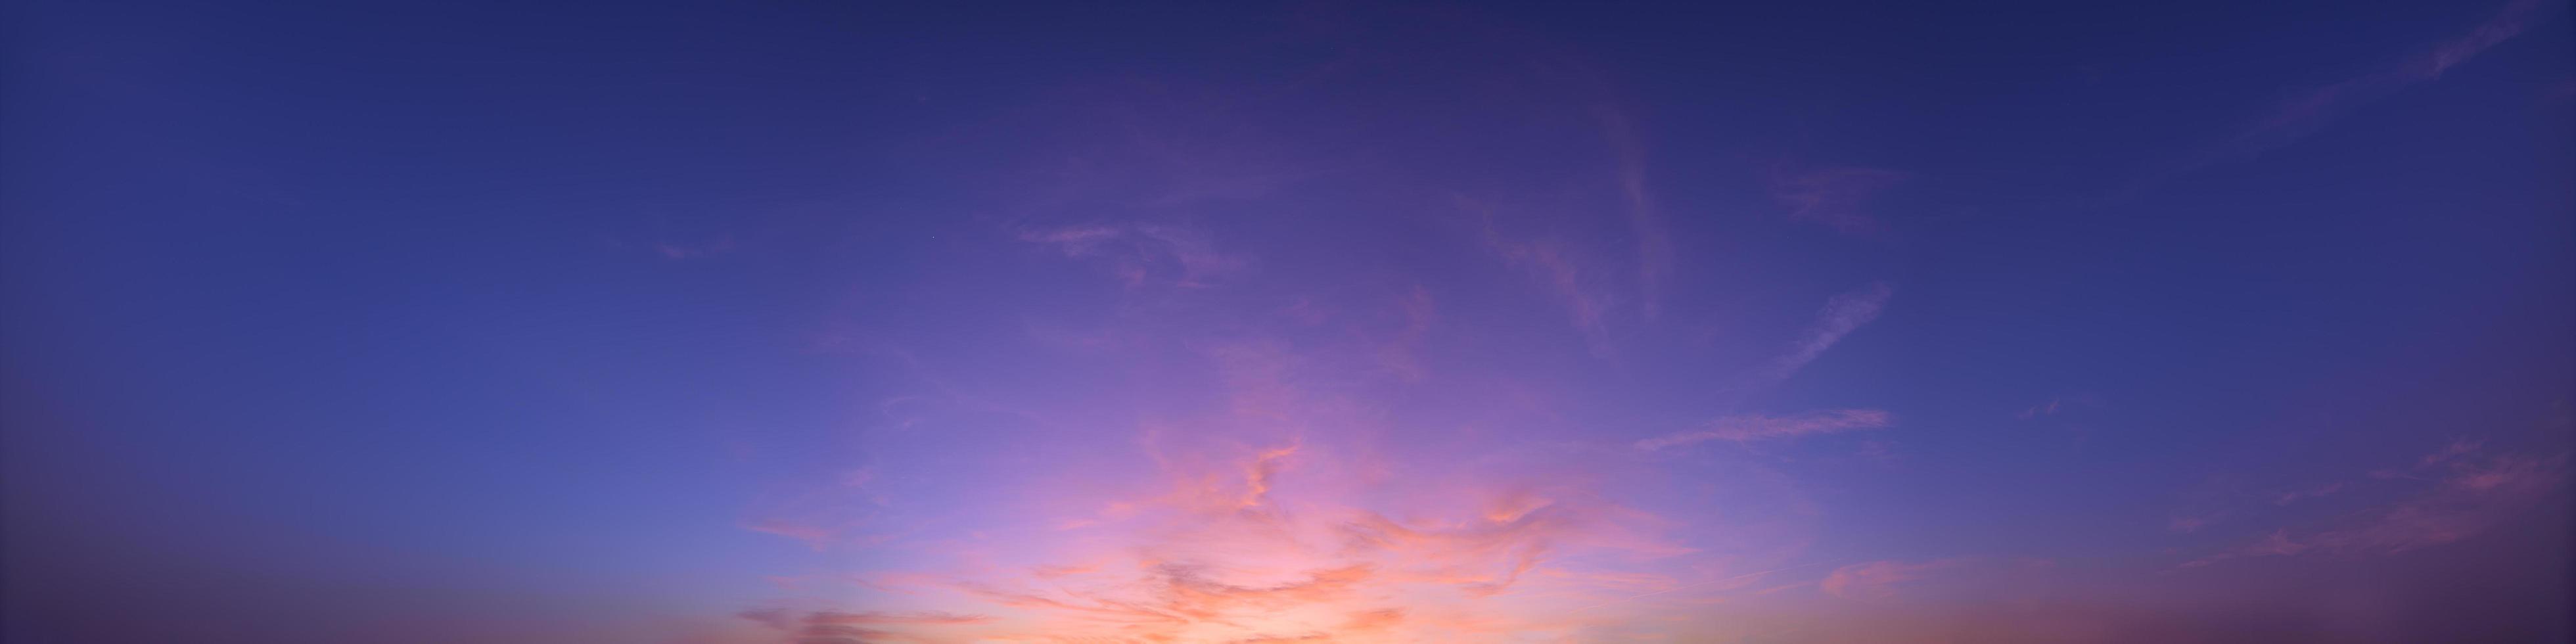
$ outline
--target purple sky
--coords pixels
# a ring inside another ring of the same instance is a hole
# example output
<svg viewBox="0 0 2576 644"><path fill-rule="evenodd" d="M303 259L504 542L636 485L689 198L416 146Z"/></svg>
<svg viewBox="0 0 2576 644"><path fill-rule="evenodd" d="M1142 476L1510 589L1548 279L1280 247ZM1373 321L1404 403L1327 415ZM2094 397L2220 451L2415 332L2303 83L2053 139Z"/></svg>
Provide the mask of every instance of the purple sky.
<svg viewBox="0 0 2576 644"><path fill-rule="evenodd" d="M1234 5L1152 10L1032 6L910 10L834 4L121 6L36 0L9 9L0 253L8 642L295 642L2539 642L2569 638L2569 476L2576 384L2576 42L2556 3L2414 2L1694 6Z"/></svg>

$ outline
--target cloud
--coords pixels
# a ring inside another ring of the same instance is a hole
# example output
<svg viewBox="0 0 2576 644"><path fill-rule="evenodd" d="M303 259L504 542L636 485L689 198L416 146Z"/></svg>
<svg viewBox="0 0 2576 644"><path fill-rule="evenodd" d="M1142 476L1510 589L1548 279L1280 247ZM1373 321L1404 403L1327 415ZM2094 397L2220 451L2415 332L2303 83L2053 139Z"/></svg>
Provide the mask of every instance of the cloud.
<svg viewBox="0 0 2576 644"><path fill-rule="evenodd" d="M1672 242L1646 183L1645 156L1643 148L1625 113L1606 105L1600 105L1594 110L1615 153L1620 190L1635 240L1643 318L1651 321L1659 317L1663 285L1673 270L1674 251Z"/></svg>
<svg viewBox="0 0 2576 644"><path fill-rule="evenodd" d="M1566 392L1522 373L1470 374L1424 382L1433 365L1423 345L1493 315L1478 285L1369 275L1370 286L1263 291L1267 280L1236 283L1222 296L1245 306L1126 307L1099 323L1124 340L1114 351L1050 358L1134 361L1078 373L1103 375L1017 406L1065 432L940 434L948 423L924 421L894 439L937 440L956 449L892 458L885 441L861 441L869 469L821 469L815 490L752 516L899 535L857 556L849 605L939 613L879 612L811 625L876 631L872 637L922 640L1223 642L1324 637L1337 641L1497 641L1517 637L1576 641L1667 605L1745 591L1723 580L1792 556L1811 521L1778 501L1731 507L1726 519L1673 518L1628 502L1664 500L1613 478L1638 461L1626 450L1559 450L1486 425L1557 420L1515 418ZM1024 254L1063 266L1141 276L1131 283L1154 289L1186 284L1185 273L1231 274L1217 237L1131 223L1013 230ZM1605 342L1610 320L1636 311L1605 287L1624 287L1630 265L1577 254L1551 238L1526 242L1492 235L1510 270L1477 277L1510 288L1531 277L1565 299L1526 298L1545 332L1552 304L1568 303L1587 335L1557 334L1562 345ZM1748 439L1833 431L1826 425L1884 422L1885 412L1854 411L1722 419L1697 429ZM925 342L905 365L952 365L979 394L994 387L973 370L991 356L960 360ZM928 393L887 405L902 418L942 406L942 396ZM858 506L857 493L902 485L893 506ZM888 615L976 615L974 623L899 622ZM807 495L858 508L841 515L800 504ZM1135 324L1139 317L1178 311L1187 324ZM1524 393L1496 408L1478 388ZM1768 479L1746 496L1777 495L1790 485ZM1134 453L1118 450L1120 429L1139 435ZM1010 376L1041 384L1061 373Z"/></svg>
<svg viewBox="0 0 2576 644"><path fill-rule="evenodd" d="M1881 598L1893 595L1895 585L1925 577L1935 572L1956 567L1964 561L1957 559L1944 559L1917 563L1910 563L1895 561L1877 561L1846 566L1833 571L1817 584L1826 594L1848 598Z"/></svg>
<svg viewBox="0 0 2576 644"><path fill-rule="evenodd" d="M1353 613L1341 627L1341 631L1348 633L1365 633L1383 631L1403 622L1406 617L1406 610L1399 608L1387 608Z"/></svg>
<svg viewBox="0 0 2576 644"><path fill-rule="evenodd" d="M1219 177L1184 182L1170 191L1144 200L1142 206L1165 208L1184 206L1209 201L1240 201L1257 199L1302 182L1335 173L1327 170L1300 171L1264 173Z"/></svg>
<svg viewBox="0 0 2576 644"><path fill-rule="evenodd" d="M2198 514L2176 514L2169 517L2168 530L2183 533L2190 533L2213 524L2224 518L2226 513L2221 512Z"/></svg>
<svg viewBox="0 0 2576 644"><path fill-rule="evenodd" d="M2458 542L2478 535L2541 504L2566 479L2566 455L2544 458L2512 454L2480 456L2477 441L2457 441L2418 460L2417 470L2433 470L2430 487L2398 500L2362 511L2325 526L2303 531L2279 528L2254 542L2184 563L2184 567L2199 567L2234 558L2312 554L2350 556L2394 554ZM2284 503L2342 490L2342 484L2330 484L2275 496L2274 501Z"/></svg>
<svg viewBox="0 0 2576 644"><path fill-rule="evenodd" d="M923 611L919 613L830 613L824 610L824 613L813 613L805 619L811 623L986 623L993 620L984 616L960 616L956 613L941 613L937 611Z"/></svg>
<svg viewBox="0 0 2576 644"><path fill-rule="evenodd" d="M1392 338L1377 349L1377 360L1384 369L1403 382L1419 382L1427 373L1421 357L1421 345L1438 317L1435 304L1427 290L1417 284L1396 304L1401 316L1401 325Z"/></svg>
<svg viewBox="0 0 2576 644"><path fill-rule="evenodd" d="M2036 404L2014 415L2016 419L2027 421L2076 411L2084 408L2100 406L2103 401L2097 396L2089 394L2078 394L2069 396L2055 396L2044 403Z"/></svg>
<svg viewBox="0 0 2576 644"><path fill-rule="evenodd" d="M1250 258L1218 250L1210 234L1188 227L1152 224L1092 225L1055 228L1023 228L1014 235L1019 241L1051 247L1068 258L1103 262L1129 288L1157 284L1186 288L1211 287L1217 279L1232 275L1250 266Z"/></svg>
<svg viewBox="0 0 2576 644"><path fill-rule="evenodd" d="M2544 4L2538 0L2512 0L2487 19L2466 31L2405 56L2394 64L2363 75L2301 91L2270 106L2265 115L2230 138L2165 173L2147 177L2139 185L2221 163L2242 161L2290 144L2317 131L2360 106L2418 84L2432 81L2494 46L2518 36L2540 17Z"/></svg>
<svg viewBox="0 0 2576 644"><path fill-rule="evenodd" d="M901 613L871 612L844 612L822 611L806 615L805 622L811 624L924 624L941 625L976 624L992 622L993 618L980 615L957 614L933 611Z"/></svg>
<svg viewBox="0 0 2576 644"><path fill-rule="evenodd" d="M792 618L790 612L785 609L758 609L742 611L736 615L740 618L757 622L779 629L791 628L795 622Z"/></svg>
<svg viewBox="0 0 2576 644"><path fill-rule="evenodd" d="M2478 534L2536 503L2540 496L2564 477L2560 461L2506 455L2460 468L2434 490L2408 500L2371 512L2360 525L2317 532L2304 541L2323 552L2357 554L2390 554L2455 542ZM2248 554L2293 554L2297 552L2257 552Z"/></svg>
<svg viewBox="0 0 2576 644"><path fill-rule="evenodd" d="M2271 496L2271 501L2276 505L2288 505L2306 499L2320 498L2334 493L2341 490L2347 484L2340 482L2332 482L2312 486L2274 492Z"/></svg>
<svg viewBox="0 0 2576 644"><path fill-rule="evenodd" d="M800 541L817 551L824 550L835 541L836 535L834 530L819 526L801 524L777 520L766 520L743 526L747 530L784 537Z"/></svg>
<svg viewBox="0 0 2576 644"><path fill-rule="evenodd" d="M1613 597L1631 595L1641 586L1666 590L1684 580L1617 563L1650 561L1689 554L1639 530L1654 519L1576 489L1440 479L1420 471L1398 490L1424 502L1369 507L1348 503L1357 496L1328 489L1347 483L1330 451L1311 443L1245 449L1232 458L1202 459L1184 451L1163 454L1164 489L1122 516L1103 519L1092 536L1039 547L1038 564L939 574L922 597L947 599L977 615L1002 614L978 634L991 637L1037 636L1138 641L1474 641L1509 632L1545 632L1550 621L1576 617L1513 613L1511 608L1542 597ZM923 622L899 622L875 614L864 625L885 626Z"/></svg>
<svg viewBox="0 0 2576 644"><path fill-rule="evenodd" d="M1742 415L1724 417L1711 422L1708 429L1640 440L1635 444L1638 449L1649 451L1713 440L1749 441L1887 427L1892 421L1892 415L1882 410L1868 409L1843 409L1786 416Z"/></svg>
<svg viewBox="0 0 2576 644"><path fill-rule="evenodd" d="M1788 208L1793 219L1824 224L1845 233L1861 234L1881 231L1884 225L1866 212L1866 205L1879 194L1904 182L1911 175L1901 171L1859 167L1829 167L1795 172L1773 172L1769 177L1771 195L1776 202Z"/></svg>
<svg viewBox="0 0 2576 644"><path fill-rule="evenodd" d="M1817 358L1851 332L1874 320L1892 294L1892 286L1884 282L1876 282L1860 289L1832 297L1820 312L1816 321L1803 332L1790 351L1773 362L1765 373L1766 379L1774 382L1784 380Z"/></svg>
<svg viewBox="0 0 2576 644"><path fill-rule="evenodd" d="M1088 226L1051 229L1027 229L1020 231L1017 237L1020 241L1054 246L1068 257L1081 258L1096 255L1102 245L1120 238L1127 233L1123 229L1103 226Z"/></svg>
<svg viewBox="0 0 2576 644"><path fill-rule="evenodd" d="M786 608L746 610L736 616L779 630L792 632L796 644L833 644L915 639L905 632L883 627L945 627L978 625L993 622L994 618L978 615L965 615L933 611L908 613L815 611L796 617Z"/></svg>
<svg viewBox="0 0 2576 644"><path fill-rule="evenodd" d="M685 260L729 253L736 250L736 243L731 235L723 235L710 242L698 244L687 244L672 242L658 242L653 245L655 252L670 260Z"/></svg>
<svg viewBox="0 0 2576 644"><path fill-rule="evenodd" d="M1607 356L1610 346L1607 317L1616 300L1611 294L1592 285L1590 275L1578 264L1575 256L1560 242L1554 238L1519 241L1508 238L1500 232L1490 211L1480 209L1483 242L1487 248L1513 265L1527 271L1543 290L1567 311L1575 328L1580 332L1596 356Z"/></svg>
<svg viewBox="0 0 2576 644"><path fill-rule="evenodd" d="M2417 463L2417 467L2430 467L2450 462L2458 458L2475 452L2483 446L2483 441L2473 440L2463 438L2454 440L2442 448L2419 459Z"/></svg>

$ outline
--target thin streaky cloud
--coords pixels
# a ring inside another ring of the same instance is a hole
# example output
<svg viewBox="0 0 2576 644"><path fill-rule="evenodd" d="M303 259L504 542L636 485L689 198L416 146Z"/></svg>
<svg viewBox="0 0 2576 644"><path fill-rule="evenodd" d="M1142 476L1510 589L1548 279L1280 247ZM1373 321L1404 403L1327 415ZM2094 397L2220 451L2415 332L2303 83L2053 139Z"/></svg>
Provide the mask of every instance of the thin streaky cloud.
<svg viewBox="0 0 2576 644"><path fill-rule="evenodd" d="M772 608L744 611L736 614L738 618L762 624L774 629L793 633L797 642L895 641L899 639L912 639L907 634L878 627L963 627L992 623L996 618L981 615L949 613L938 611L908 612L860 612L820 611L808 612L800 618L791 616L787 609Z"/></svg>
<svg viewBox="0 0 2576 644"><path fill-rule="evenodd" d="M1595 110L1603 123L1605 134L1617 154L1619 183L1637 245L1642 317L1650 322L1660 316L1663 287L1673 270L1674 248L1659 211L1647 187L1644 149L1624 112L1602 105Z"/></svg>
<svg viewBox="0 0 2576 644"><path fill-rule="evenodd" d="M1879 194L1904 182L1911 175L1902 171L1862 167L1829 167L1796 172L1774 171L1768 178L1773 199L1790 210L1790 218L1827 225L1847 234L1873 234L1885 228L1879 219L1866 212L1865 206Z"/></svg>
<svg viewBox="0 0 2576 644"><path fill-rule="evenodd" d="M2313 529L2276 528L2250 543L2186 562L2181 567L2201 567L2234 558L2318 554L2351 556L2395 554L2468 540L2542 504L2543 500L2566 481L2566 454L2543 458L2520 454L2480 455L2476 441L2457 441L2419 460L2415 469L2433 471L2415 479L2429 481L2431 486L2405 498L2366 510L2345 520ZM2340 490L2342 485L2328 485L2275 499L2284 503Z"/></svg>
<svg viewBox="0 0 2576 644"><path fill-rule="evenodd" d="M1252 264L1248 256L1221 251L1207 232L1187 227L1155 224L1128 224L1124 225L1090 225L1055 228L1022 228L1013 234L1019 241L1050 247L1070 259L1106 262L1110 271L1131 288L1157 283L1182 288L1202 288L1214 285L1217 279L1239 272Z"/></svg>
<svg viewBox="0 0 2576 644"><path fill-rule="evenodd" d="M2342 482L2333 482L2311 486L2275 492L2272 496L2272 500L2275 505L2288 505L2303 500L2324 497L2335 493L2343 489L2346 484Z"/></svg>
<svg viewBox="0 0 2576 644"><path fill-rule="evenodd" d="M1016 236L1021 241L1054 246L1069 257L1083 257L1091 255L1099 245L1122 236L1124 231L1117 228L1102 226L1083 226L1051 229L1030 229L1019 231Z"/></svg>
<svg viewBox="0 0 2576 644"><path fill-rule="evenodd" d="M2486 20L2463 32L2404 57L2394 64L2366 74L2302 91L2267 108L2266 115L2231 137L2184 162L2131 184L2130 193L2164 179L2223 163L2241 162L2293 143L2320 130L2360 106L2418 84L2433 81L2484 52L2519 35L2540 18L2544 5L2538 0L2511 0Z"/></svg>
<svg viewBox="0 0 2576 644"><path fill-rule="evenodd" d="M1893 561L1877 561L1851 565L1834 570L1818 583L1825 593L1839 597L1861 599L1886 597L1893 594L1893 585L1922 578L1934 572L1958 566L1964 561L1957 559L1945 559L1916 563Z"/></svg>
<svg viewBox="0 0 2576 644"><path fill-rule="evenodd" d="M1576 330L1582 335L1596 357L1607 357L1611 351L1608 317L1616 299L1612 295L1588 283L1587 272L1573 253L1555 237L1545 237L1523 242L1509 238L1498 229L1492 212L1471 202L1466 204L1480 215L1481 239L1487 248L1513 265L1522 268L1554 300L1566 309Z"/></svg>
<svg viewBox="0 0 2576 644"><path fill-rule="evenodd" d="M1893 292L1893 287L1885 282L1876 282L1854 291L1835 296L1827 302L1812 325L1807 328L1789 352L1773 362L1764 375L1768 381L1784 380L1820 356L1850 333L1876 319Z"/></svg>
<svg viewBox="0 0 2576 644"><path fill-rule="evenodd" d="M1784 416L1744 415L1724 417L1710 423L1707 429L1641 440L1635 444L1639 450L1649 451L1713 440L1749 441L1887 427L1892 421L1892 415L1885 411L1872 409L1845 409Z"/></svg>
<svg viewBox="0 0 2576 644"><path fill-rule="evenodd" d="M810 624L973 624L990 622L995 619L988 616L972 614L961 614L933 611L900 613L878 612L842 612L824 611L810 614L804 620Z"/></svg>
<svg viewBox="0 0 2576 644"><path fill-rule="evenodd" d="M1703 587L1716 584L1741 581L1751 583L1772 574L1813 567L1820 564L1805 564L1801 565L1753 572L1681 585L1573 609L1578 612L1693 588Z"/></svg>
<svg viewBox="0 0 2576 644"><path fill-rule="evenodd" d="M746 530L793 539L804 543L816 551L826 550L836 538L836 532L828 528L782 521L771 520L753 523L743 526Z"/></svg>
<svg viewBox="0 0 2576 644"><path fill-rule="evenodd" d="M2175 514L2168 519L2168 531L2180 533L2190 533L2218 522L2226 516L2224 512L2201 514Z"/></svg>

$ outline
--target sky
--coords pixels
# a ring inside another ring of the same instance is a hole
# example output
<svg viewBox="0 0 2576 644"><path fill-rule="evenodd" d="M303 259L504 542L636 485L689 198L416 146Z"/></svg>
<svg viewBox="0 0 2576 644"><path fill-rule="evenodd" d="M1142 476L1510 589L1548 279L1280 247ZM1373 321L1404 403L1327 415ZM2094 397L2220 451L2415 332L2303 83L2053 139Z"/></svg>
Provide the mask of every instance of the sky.
<svg viewBox="0 0 2576 644"><path fill-rule="evenodd" d="M1159 7L1064 3L215 3L20 1L0 13L0 479L0 638L12 642L665 642L670 644L1068 642L2544 642L2571 637L2569 458L2576 439L2576 53L2569 10L2547 0L2095 3L1216 3Z"/></svg>

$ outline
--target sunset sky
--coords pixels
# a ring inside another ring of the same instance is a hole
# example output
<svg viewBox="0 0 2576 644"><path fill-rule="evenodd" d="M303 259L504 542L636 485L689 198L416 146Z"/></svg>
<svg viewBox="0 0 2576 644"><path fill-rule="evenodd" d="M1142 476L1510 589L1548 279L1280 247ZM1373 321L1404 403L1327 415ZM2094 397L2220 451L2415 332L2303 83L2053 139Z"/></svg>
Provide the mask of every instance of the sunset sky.
<svg viewBox="0 0 2576 644"><path fill-rule="evenodd" d="M0 419L6 642L569 642L701 644L1059 642L2072 642L2546 642L2570 637L2569 478L2576 384L2576 39L2562 1L2011 3L1217 3L1151 8L1068 3L901 8L872 2L115 3L24 0L1 13L8 98L0 102Z"/></svg>

